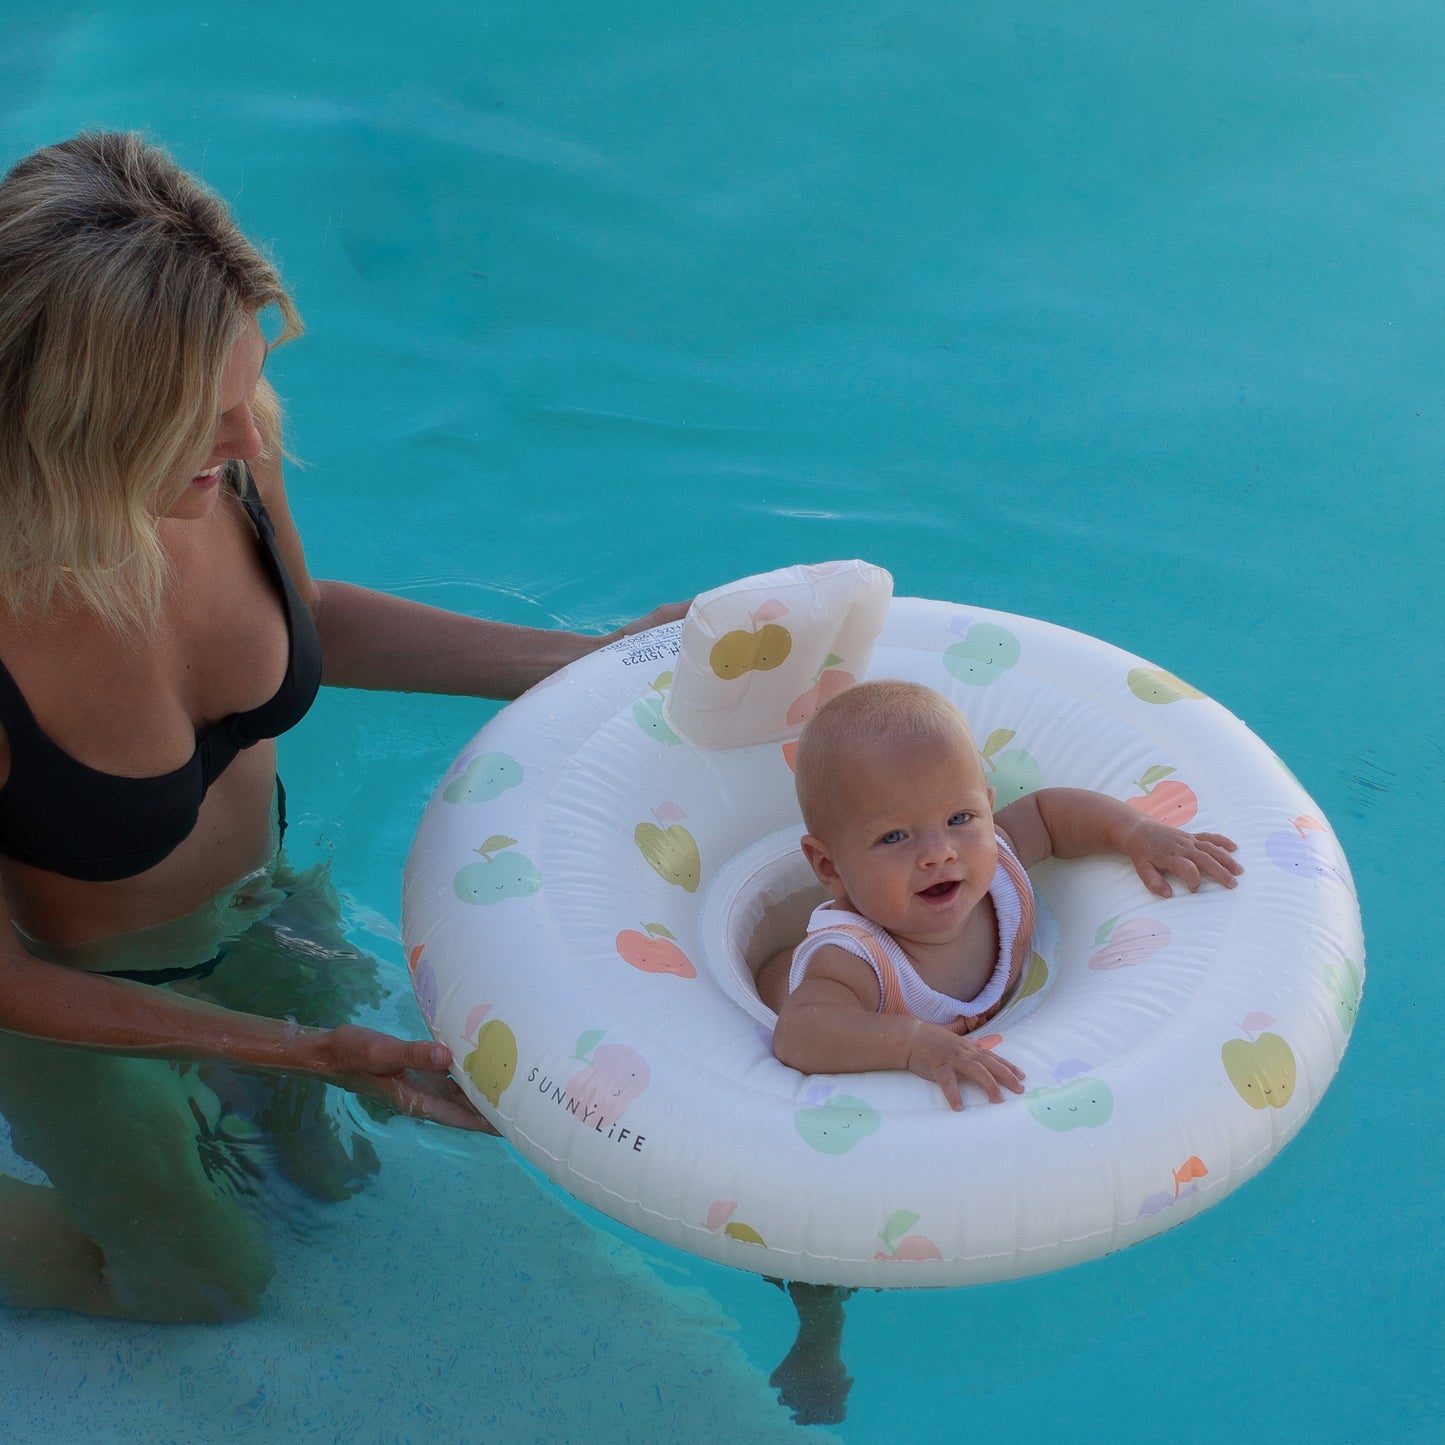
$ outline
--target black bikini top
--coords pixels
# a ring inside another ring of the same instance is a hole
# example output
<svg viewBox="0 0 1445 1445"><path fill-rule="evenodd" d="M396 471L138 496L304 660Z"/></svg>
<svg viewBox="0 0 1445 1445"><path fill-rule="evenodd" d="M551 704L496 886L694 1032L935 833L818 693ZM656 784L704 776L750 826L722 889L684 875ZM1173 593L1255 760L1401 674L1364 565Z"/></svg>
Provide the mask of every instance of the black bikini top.
<svg viewBox="0 0 1445 1445"><path fill-rule="evenodd" d="M0 719L12 750L9 776L0 790L0 853L43 870L83 881L109 881L136 876L162 861L193 831L207 789L242 749L285 732L299 722L314 701L321 679L321 645L310 611L299 597L277 550L273 526L247 469L233 466L227 475L256 531L260 554L282 600L289 645L286 673L275 695L257 707L226 717L197 735L195 751L189 761L175 771L155 777L133 778L103 773L69 756L42 732L8 670L0 662Z"/></svg>

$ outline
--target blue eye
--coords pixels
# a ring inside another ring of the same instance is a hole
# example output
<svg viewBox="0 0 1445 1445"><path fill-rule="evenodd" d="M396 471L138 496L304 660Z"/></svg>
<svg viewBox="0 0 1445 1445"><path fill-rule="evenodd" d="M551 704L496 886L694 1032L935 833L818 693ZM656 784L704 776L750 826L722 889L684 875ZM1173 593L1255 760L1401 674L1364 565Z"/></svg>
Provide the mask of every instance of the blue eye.
<svg viewBox="0 0 1445 1445"><path fill-rule="evenodd" d="M891 845L903 841L905 835L902 830L891 830L880 837L878 842L883 845Z"/></svg>
<svg viewBox="0 0 1445 1445"><path fill-rule="evenodd" d="M970 822L974 819L975 815L968 811L961 811L952 815L949 820L949 826L959 826L964 825Z"/></svg>

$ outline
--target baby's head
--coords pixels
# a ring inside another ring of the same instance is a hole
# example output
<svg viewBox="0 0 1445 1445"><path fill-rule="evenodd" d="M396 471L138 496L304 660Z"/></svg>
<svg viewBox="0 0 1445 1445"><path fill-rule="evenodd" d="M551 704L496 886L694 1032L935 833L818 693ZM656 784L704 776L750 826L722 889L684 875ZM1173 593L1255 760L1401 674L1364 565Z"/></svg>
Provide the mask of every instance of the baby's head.
<svg viewBox="0 0 1445 1445"><path fill-rule="evenodd" d="M969 727L959 710L937 691L918 684L889 680L857 684L829 700L804 727L794 758L796 788L807 831L802 846L817 876L839 900L894 932L920 927L965 903L970 910L992 880L996 857L992 817L993 793ZM910 901L915 894L922 897L922 911ZM951 891L941 885L964 885Z"/></svg>

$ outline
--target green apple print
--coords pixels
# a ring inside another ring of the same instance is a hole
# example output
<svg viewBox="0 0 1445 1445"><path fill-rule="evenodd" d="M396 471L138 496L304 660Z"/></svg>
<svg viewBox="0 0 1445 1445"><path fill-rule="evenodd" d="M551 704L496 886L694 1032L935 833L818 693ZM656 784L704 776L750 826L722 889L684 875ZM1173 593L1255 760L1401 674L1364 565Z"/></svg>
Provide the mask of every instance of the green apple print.
<svg viewBox="0 0 1445 1445"><path fill-rule="evenodd" d="M1354 1024L1362 991L1362 982L1358 964L1347 958L1343 958L1337 963L1329 964L1324 971L1324 980L1330 992L1337 1017L1344 1032L1349 1033Z"/></svg>
<svg viewBox="0 0 1445 1445"><path fill-rule="evenodd" d="M1165 670L1156 668L1140 667L1131 670L1126 679L1130 690L1137 698L1147 703L1164 705L1186 699L1200 699L1204 697L1203 693Z"/></svg>
<svg viewBox="0 0 1445 1445"><path fill-rule="evenodd" d="M1067 1132L1080 1128L1096 1128L1105 1124L1113 1112L1113 1097L1108 1085L1100 1079L1086 1076L1077 1076L1055 1086L1034 1091L1025 1095L1025 1101L1032 1116L1040 1123L1057 1132Z"/></svg>
<svg viewBox="0 0 1445 1445"><path fill-rule="evenodd" d="M454 878L454 891L462 902L474 905L489 905L537 893L543 884L535 864L522 854L502 851L515 846L517 840L501 835L494 835L476 850L482 861L463 865Z"/></svg>
<svg viewBox="0 0 1445 1445"><path fill-rule="evenodd" d="M517 760L503 753L485 752L471 759L460 774L449 783L443 793L443 801L453 804L469 804L493 800L506 790L519 786L523 780L523 771Z"/></svg>
<svg viewBox="0 0 1445 1445"><path fill-rule="evenodd" d="M882 1122L879 1114L863 1100L849 1095L832 1095L816 1106L802 1109L795 1114L795 1126L799 1134L810 1147L825 1154L838 1155L846 1153L879 1128Z"/></svg>
<svg viewBox="0 0 1445 1445"><path fill-rule="evenodd" d="M943 655L944 666L958 680L969 685L984 686L991 684L1019 661L1020 645L1014 634L996 624L980 622L967 626L960 641L947 648Z"/></svg>
<svg viewBox="0 0 1445 1445"><path fill-rule="evenodd" d="M1000 728L990 732L981 751L987 770L987 782L996 790L995 808L999 809L1042 787L1042 777L1038 764L1025 750L1006 748L1016 735L1012 729Z"/></svg>
<svg viewBox="0 0 1445 1445"><path fill-rule="evenodd" d="M665 670L650 684L651 694L636 701L632 709L632 716L642 730L664 745L671 746L680 745L681 740L666 721L664 711L665 695L673 680L673 673Z"/></svg>

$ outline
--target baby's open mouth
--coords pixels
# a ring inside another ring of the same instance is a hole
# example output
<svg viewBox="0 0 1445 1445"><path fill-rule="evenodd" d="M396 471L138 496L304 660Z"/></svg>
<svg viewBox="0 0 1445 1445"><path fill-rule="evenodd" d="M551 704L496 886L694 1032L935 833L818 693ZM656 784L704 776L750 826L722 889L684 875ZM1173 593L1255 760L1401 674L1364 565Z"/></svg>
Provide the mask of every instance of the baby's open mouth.
<svg viewBox="0 0 1445 1445"><path fill-rule="evenodd" d="M958 879L936 884L919 892L919 896L933 902L945 902L952 898L961 885Z"/></svg>

